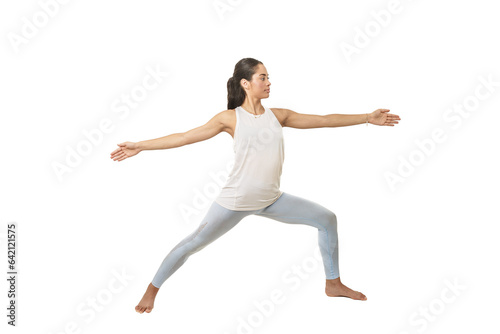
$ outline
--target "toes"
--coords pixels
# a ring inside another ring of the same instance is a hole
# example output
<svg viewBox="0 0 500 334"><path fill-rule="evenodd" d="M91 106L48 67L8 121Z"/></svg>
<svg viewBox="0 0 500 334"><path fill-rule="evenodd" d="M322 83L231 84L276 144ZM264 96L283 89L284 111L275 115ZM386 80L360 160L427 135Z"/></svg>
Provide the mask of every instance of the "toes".
<svg viewBox="0 0 500 334"><path fill-rule="evenodd" d="M137 305L135 308L136 312L141 313L139 314L145 313L143 312L149 313L151 312L153 307L149 306L145 307L146 306Z"/></svg>

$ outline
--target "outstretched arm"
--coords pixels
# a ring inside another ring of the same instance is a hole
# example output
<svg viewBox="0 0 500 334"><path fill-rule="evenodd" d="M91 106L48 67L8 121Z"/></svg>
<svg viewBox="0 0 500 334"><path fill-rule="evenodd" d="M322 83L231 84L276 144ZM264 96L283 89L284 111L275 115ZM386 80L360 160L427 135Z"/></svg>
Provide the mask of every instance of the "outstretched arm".
<svg viewBox="0 0 500 334"><path fill-rule="evenodd" d="M206 140L213 137L224 130L225 126L223 120L224 112L220 112L203 125L183 133L175 133L163 137L137 142L126 142L118 144L119 148L111 153L111 160L120 161L133 156L144 150L154 150L175 148L194 143Z"/></svg>
<svg viewBox="0 0 500 334"><path fill-rule="evenodd" d="M393 126L399 122L400 118L398 115L388 113L389 109L377 109L371 113L361 114L335 114L321 115L303 114L297 113L289 109L281 109L284 115L284 126L302 129L328 127L337 127L354 125L366 123L367 122L374 125Z"/></svg>

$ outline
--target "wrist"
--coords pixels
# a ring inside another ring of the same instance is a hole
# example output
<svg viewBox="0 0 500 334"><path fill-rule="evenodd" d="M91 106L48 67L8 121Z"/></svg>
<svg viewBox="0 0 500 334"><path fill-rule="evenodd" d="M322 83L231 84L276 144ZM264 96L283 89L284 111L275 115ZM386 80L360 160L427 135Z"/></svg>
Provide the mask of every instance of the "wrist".
<svg viewBox="0 0 500 334"><path fill-rule="evenodd" d="M367 117L366 120L367 124L374 124L372 123L373 121L373 117L372 113L367 113Z"/></svg>
<svg viewBox="0 0 500 334"><path fill-rule="evenodd" d="M139 151L143 151L144 149L144 147L143 142L136 142L135 144L135 148L139 150Z"/></svg>

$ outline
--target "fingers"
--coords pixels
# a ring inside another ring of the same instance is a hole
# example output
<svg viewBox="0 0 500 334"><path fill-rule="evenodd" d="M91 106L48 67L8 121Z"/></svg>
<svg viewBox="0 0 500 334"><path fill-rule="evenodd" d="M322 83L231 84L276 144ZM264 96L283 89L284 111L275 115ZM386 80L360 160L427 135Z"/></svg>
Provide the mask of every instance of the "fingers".
<svg viewBox="0 0 500 334"><path fill-rule="evenodd" d="M116 161L120 161L128 157L124 152L121 152L112 157L113 160Z"/></svg>
<svg viewBox="0 0 500 334"><path fill-rule="evenodd" d="M118 151L115 151L111 153L110 158L113 159L115 158L122 153L123 153L120 148Z"/></svg>
<svg viewBox="0 0 500 334"><path fill-rule="evenodd" d="M121 151L121 148L118 148L112 152L111 155L113 155Z"/></svg>
<svg viewBox="0 0 500 334"><path fill-rule="evenodd" d="M124 156L124 157L118 159L118 161L121 161L127 158L128 158L128 156Z"/></svg>
<svg viewBox="0 0 500 334"><path fill-rule="evenodd" d="M387 114L387 116L390 118L397 119L401 120L400 119L399 115L391 114Z"/></svg>
<svg viewBox="0 0 500 334"><path fill-rule="evenodd" d="M118 153L123 152L122 149L123 146L125 146L125 143L119 143L121 144L116 144L121 147L119 147L112 152L111 151L111 155L110 153L112 159L115 158L115 157Z"/></svg>

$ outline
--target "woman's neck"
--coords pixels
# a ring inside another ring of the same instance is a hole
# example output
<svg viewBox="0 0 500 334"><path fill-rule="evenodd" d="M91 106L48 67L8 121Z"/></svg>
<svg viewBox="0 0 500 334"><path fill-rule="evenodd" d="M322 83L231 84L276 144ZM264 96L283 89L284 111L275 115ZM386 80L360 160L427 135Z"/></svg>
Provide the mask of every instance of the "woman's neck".
<svg viewBox="0 0 500 334"><path fill-rule="evenodd" d="M266 111L265 110L261 103L261 99L255 98L250 98L250 99L247 97L241 106L241 107L247 111L257 115L262 114Z"/></svg>

